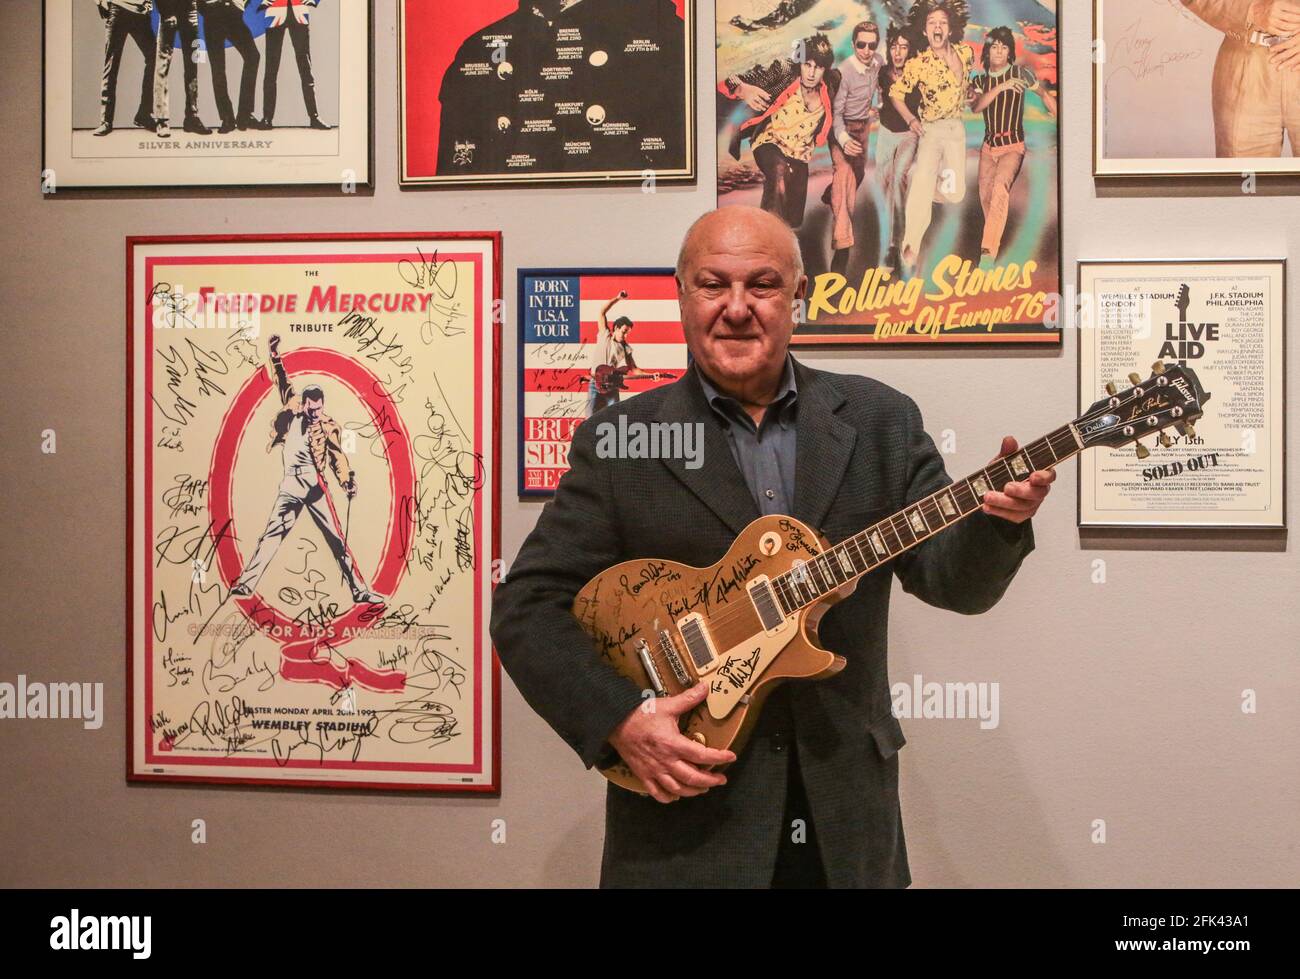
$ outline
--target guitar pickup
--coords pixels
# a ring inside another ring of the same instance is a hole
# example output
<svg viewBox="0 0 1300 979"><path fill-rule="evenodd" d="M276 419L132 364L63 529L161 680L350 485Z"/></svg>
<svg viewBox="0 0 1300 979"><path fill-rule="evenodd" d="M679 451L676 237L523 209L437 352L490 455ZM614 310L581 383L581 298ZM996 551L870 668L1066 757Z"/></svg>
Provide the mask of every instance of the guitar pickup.
<svg viewBox="0 0 1300 979"><path fill-rule="evenodd" d="M769 578L764 575L755 578L747 583L746 587L760 621L765 631L770 634L784 623L785 617L778 605Z"/></svg>

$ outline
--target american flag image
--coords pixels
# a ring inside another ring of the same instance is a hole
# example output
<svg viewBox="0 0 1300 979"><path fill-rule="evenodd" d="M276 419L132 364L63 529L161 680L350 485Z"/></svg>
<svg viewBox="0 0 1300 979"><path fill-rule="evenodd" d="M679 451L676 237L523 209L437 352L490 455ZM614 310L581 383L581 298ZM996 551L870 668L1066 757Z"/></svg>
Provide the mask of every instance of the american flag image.
<svg viewBox="0 0 1300 979"><path fill-rule="evenodd" d="M568 454L573 432L586 418L592 370L598 361L598 323L601 309L622 290L628 293L605 314L610 327L622 316L633 321L627 339L637 369L668 374L659 380L630 376L620 394L621 401L678 379L687 367L687 354L672 270L587 273L523 270L520 275L519 312L521 326L520 365L520 495L550 495L568 468Z"/></svg>

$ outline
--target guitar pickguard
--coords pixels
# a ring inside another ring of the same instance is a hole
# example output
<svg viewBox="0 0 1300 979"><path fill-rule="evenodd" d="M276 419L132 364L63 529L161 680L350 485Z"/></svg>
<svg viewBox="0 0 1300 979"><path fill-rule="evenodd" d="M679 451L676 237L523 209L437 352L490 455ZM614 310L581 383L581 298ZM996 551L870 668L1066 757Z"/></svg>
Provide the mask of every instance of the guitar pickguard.
<svg viewBox="0 0 1300 979"><path fill-rule="evenodd" d="M757 635L747 642L735 646L721 654L705 676L709 684L709 693L705 702L711 716L718 720L724 719L745 699L766 670L798 633L800 616L791 616L770 632Z"/></svg>

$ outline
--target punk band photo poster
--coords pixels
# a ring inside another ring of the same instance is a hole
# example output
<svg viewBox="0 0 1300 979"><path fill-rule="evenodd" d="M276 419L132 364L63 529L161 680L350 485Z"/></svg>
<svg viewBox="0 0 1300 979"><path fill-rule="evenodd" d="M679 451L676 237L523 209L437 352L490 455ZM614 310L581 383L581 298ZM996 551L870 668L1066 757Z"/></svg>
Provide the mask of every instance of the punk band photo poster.
<svg viewBox="0 0 1300 979"><path fill-rule="evenodd" d="M690 363L678 305L674 269L520 269L518 274L519 346L519 496L551 496L568 467L568 454L574 431L598 409L679 379Z"/></svg>
<svg viewBox="0 0 1300 979"><path fill-rule="evenodd" d="M500 236L495 233L129 238L128 242L128 443L129 777L494 792L499 786L499 675L488 632L491 587L499 571Z"/></svg>
<svg viewBox="0 0 1300 979"><path fill-rule="evenodd" d="M401 181L404 185L497 186L528 184L667 183L695 182L695 0L399 0Z"/></svg>
<svg viewBox="0 0 1300 979"><path fill-rule="evenodd" d="M44 185L47 193L66 187L143 187L336 185L346 191L371 184L371 0L44 0Z"/></svg>
<svg viewBox="0 0 1300 979"><path fill-rule="evenodd" d="M717 0L718 204L754 204L781 216L798 234L809 283L807 302L794 335L794 343L1060 343L1058 299L1061 292L1057 0Z"/></svg>
<svg viewBox="0 0 1300 979"><path fill-rule="evenodd" d="M1300 169L1300 5L1288 2L1258 4L1251 0L1183 0L1169 3L1126 0L1094 0L1094 174L1099 177L1231 176L1241 180L1247 174L1296 174Z"/></svg>

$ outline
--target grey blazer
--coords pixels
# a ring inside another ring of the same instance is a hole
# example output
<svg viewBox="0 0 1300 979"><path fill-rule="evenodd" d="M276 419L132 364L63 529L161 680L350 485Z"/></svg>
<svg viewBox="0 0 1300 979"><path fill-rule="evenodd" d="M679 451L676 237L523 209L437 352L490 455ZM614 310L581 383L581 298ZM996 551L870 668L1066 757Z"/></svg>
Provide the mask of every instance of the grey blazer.
<svg viewBox="0 0 1300 979"><path fill-rule="evenodd" d="M723 787L667 805L609 785L601 886L769 886L782 826L789 754L783 742L792 729L829 884L834 887L905 886L910 883L898 795L898 751L906 741L891 708L887 664L888 603L894 573L906 591L935 606L966 614L982 613L997 602L1033 545L1033 529L977 513L861 579L853 596L834 605L818 626L822 645L846 657L847 668L829 680L788 685L772 698ZM605 567L627 559L657 557L703 567L720 560L740 530L760 515L692 366L677 382L603 409L577 429L571 446L570 467L495 593L490 630L502 664L527 701L590 767L611 752L606 737L641 701L640 690L605 663L569 611L575 593ZM834 544L952 481L912 399L874 379L813 370L796 361L798 446L793 516L820 530ZM622 414L631 422L703 423L705 439L702 468L687 469L684 460L600 459L595 451L597 425Z"/></svg>

